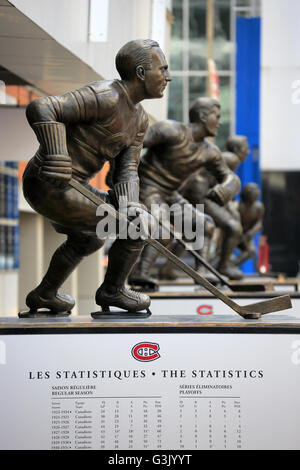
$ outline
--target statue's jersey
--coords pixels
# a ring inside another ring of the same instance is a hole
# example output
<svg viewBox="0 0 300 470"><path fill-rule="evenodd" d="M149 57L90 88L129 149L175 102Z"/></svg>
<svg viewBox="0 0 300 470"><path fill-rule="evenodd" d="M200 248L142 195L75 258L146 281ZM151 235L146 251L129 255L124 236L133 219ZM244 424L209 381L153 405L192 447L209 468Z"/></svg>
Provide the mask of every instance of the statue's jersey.
<svg viewBox="0 0 300 470"><path fill-rule="evenodd" d="M168 191L178 191L194 173L204 166L216 177L217 181L222 181L228 173L228 169L225 165L219 150L216 146L205 140L200 143L194 142L191 130L188 126L170 120L153 124L150 128L147 134L143 145L148 148L147 152L141 159L139 169L140 183L153 185Z"/></svg>
<svg viewBox="0 0 300 470"><path fill-rule="evenodd" d="M83 179L90 179L101 169L105 161L115 159L120 160L115 166L116 178L124 181L137 179L137 166L144 136L148 126L148 116L140 104L134 105L130 99L125 88L119 80L112 81L102 81L91 83L75 91L58 96L51 96L40 98L38 121L53 121L65 123L66 129L66 136L68 152L72 160L72 170L73 176ZM29 112L30 123L33 124L34 119Z"/></svg>
<svg viewBox="0 0 300 470"><path fill-rule="evenodd" d="M205 167L201 167L200 170L189 178L187 182L180 190L181 194L193 204L203 202L207 195L210 189L216 185L217 181L214 175ZM238 156L231 152L227 151L226 152L222 152L222 156L226 164L231 171L235 171L238 167L240 162Z"/></svg>
<svg viewBox="0 0 300 470"><path fill-rule="evenodd" d="M248 204L247 205L241 201L239 203L239 211L242 225L244 232L247 232L247 230L251 229L255 223L263 217L264 212L264 208L263 204L259 201L256 201L251 204L252 205Z"/></svg>

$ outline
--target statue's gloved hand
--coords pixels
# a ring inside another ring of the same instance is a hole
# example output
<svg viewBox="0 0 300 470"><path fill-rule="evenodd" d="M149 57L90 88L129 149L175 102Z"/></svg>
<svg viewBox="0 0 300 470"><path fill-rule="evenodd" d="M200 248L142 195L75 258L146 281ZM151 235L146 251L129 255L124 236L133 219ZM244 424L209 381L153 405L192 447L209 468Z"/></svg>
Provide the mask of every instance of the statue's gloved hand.
<svg viewBox="0 0 300 470"><path fill-rule="evenodd" d="M132 239L142 239L144 240L151 236L151 233L154 233L157 223L156 219L149 213L144 205L140 203L136 202L128 202L127 206L119 208L120 213L125 215L129 221L128 230L128 237Z"/></svg>
<svg viewBox="0 0 300 470"><path fill-rule="evenodd" d="M253 237L251 233L249 232L245 232L242 237L243 242L246 244L247 244L251 241Z"/></svg>
<svg viewBox="0 0 300 470"><path fill-rule="evenodd" d="M213 232L216 226L214 221L212 217L210 215L206 214L204 216L204 234L210 238L211 236L212 238Z"/></svg>
<svg viewBox="0 0 300 470"><path fill-rule="evenodd" d="M59 188L63 188L67 186L71 180L72 174L72 161L69 155L50 155L46 154L48 155L43 155L43 162L40 168L39 176L42 180L46 181L55 186Z"/></svg>
<svg viewBox="0 0 300 470"><path fill-rule="evenodd" d="M224 185L218 184L214 186L214 187L210 189L206 196L209 200L210 199L218 204L222 206L228 203L230 199L231 194L228 188L227 189Z"/></svg>
<svg viewBox="0 0 300 470"><path fill-rule="evenodd" d="M62 188L67 186L72 176L72 162L68 152L65 123L53 121L43 121L41 122L35 122L32 126L40 144L39 153L40 166L39 177L44 180L57 187Z"/></svg>

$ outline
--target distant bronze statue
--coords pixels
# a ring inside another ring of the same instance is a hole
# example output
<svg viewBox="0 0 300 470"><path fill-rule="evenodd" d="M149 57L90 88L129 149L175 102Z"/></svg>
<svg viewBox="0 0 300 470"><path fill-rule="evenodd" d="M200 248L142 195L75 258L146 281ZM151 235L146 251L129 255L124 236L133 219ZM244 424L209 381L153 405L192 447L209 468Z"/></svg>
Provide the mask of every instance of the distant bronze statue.
<svg viewBox="0 0 300 470"><path fill-rule="evenodd" d="M241 279L243 274L236 266L232 266L229 262L231 256L240 239L242 232L242 228L238 216L234 215L229 209L230 201L224 205L212 200L207 196L209 192L217 183L215 176L210 168L202 167L199 172L189 179L180 192L191 204L195 205L200 203L204 204L205 213L211 216L214 221L217 228L221 229L222 235L220 256L216 267L219 272L226 275L231 279ZM238 167L246 158L249 152L248 141L245 136L239 136L235 135L228 138L226 142L226 151L221 154L226 164L231 171L235 171ZM159 272L161 278L172 279L176 278L172 264L168 260ZM212 282L218 281L207 269L197 263L197 267L203 275ZM210 245L208 242L205 247L205 258L209 261L213 261L210 257ZM181 247L177 245L174 249L178 257Z"/></svg>
<svg viewBox="0 0 300 470"><path fill-rule="evenodd" d="M230 202L223 207L206 198L204 199L205 210L213 219L217 227L221 229L222 235L222 239L220 256L216 267L219 272L232 280L239 280L243 278L243 274L241 270L231 264L230 259L240 239L242 232L242 227L239 220L230 210ZM222 154L227 166L234 172L246 158L249 153L249 149L247 137L238 135L228 137L226 144L227 151Z"/></svg>
<svg viewBox="0 0 300 470"><path fill-rule="evenodd" d="M249 147L248 140L246 136L238 135L229 136L226 142L226 151L222 152L222 154L228 166L232 171L236 171L242 162L243 163L245 161L249 153Z"/></svg>
<svg viewBox="0 0 300 470"><path fill-rule="evenodd" d="M225 163L218 148L204 138L216 136L220 118L220 105L217 100L209 98L198 98L191 106L189 112L190 124L186 125L170 120L155 123L149 128L144 141L144 146L148 150L141 160L139 168L140 186L140 200L149 209L152 204L162 205L164 203L170 205L177 203L182 206L189 203L179 192L181 187L191 175L203 167L207 168L216 178L216 184L207 192L207 198L221 205L226 204L240 189L240 180L228 167ZM150 274L150 269L158 255L151 246L147 245L144 249L141 256L130 277L130 284L138 286L143 286L155 283ZM196 223L196 219L200 218L203 224L204 218L203 214L195 210L191 210L188 216ZM206 220L206 233L212 233L214 226L210 218ZM168 247L172 241L168 240L160 240Z"/></svg>
<svg viewBox="0 0 300 470"><path fill-rule="evenodd" d="M23 189L26 200L36 211L49 219L57 232L67 234L67 239L55 252L43 280L25 299L31 313L44 308L55 314L70 312L74 305L74 299L57 291L84 257L93 253L104 245L105 240L97 238L96 226L99 221L95 205L69 185L71 177L85 185L105 201L118 207L119 198L125 195L130 204L139 206L139 181L137 171L142 144L148 125L148 116L139 103L143 100L162 97L166 86L170 79L167 62L157 42L148 39L131 41L122 47L116 57L116 64L121 80L101 81L91 83L77 90L58 96L41 97L29 104L26 111L27 118L38 139L40 146L37 152L26 168L23 179ZM148 308L151 299L146 295L135 292L125 287L125 282L144 245L144 240L117 239L110 248L108 266L104 281L96 293L96 302L104 310L114 306L130 311L140 311ZM106 160L115 162L113 190L108 193L92 188L88 182L103 166Z"/></svg>
<svg viewBox="0 0 300 470"><path fill-rule="evenodd" d="M248 183L242 189L240 197L240 201L236 203L236 205L240 218L243 230L238 248L240 252L238 256L234 258L233 263L238 266L242 264L249 259L254 257L256 254L256 248L253 239L263 228L263 224L264 206L262 202L258 201L260 194L260 189L256 183Z"/></svg>

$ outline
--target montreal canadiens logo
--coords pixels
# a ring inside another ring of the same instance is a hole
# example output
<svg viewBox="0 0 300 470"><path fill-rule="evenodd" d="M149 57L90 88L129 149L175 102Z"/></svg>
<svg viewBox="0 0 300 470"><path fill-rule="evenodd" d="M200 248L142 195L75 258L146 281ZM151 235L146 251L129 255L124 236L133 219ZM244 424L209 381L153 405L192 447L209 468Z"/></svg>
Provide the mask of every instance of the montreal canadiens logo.
<svg viewBox="0 0 300 470"><path fill-rule="evenodd" d="M136 360L144 362L154 361L160 357L160 355L158 352L160 348L158 344L156 343L141 342L137 344L133 347L131 351L132 355Z"/></svg>
<svg viewBox="0 0 300 470"><path fill-rule="evenodd" d="M212 315L213 313L213 307L210 305L200 305L197 309L197 314L202 315Z"/></svg>

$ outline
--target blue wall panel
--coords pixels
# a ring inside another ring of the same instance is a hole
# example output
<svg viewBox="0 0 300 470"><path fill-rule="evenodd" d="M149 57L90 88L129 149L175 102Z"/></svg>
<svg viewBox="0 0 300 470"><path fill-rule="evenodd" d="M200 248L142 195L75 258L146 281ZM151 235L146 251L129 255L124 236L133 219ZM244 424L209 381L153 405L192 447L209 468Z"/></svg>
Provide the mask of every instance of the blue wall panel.
<svg viewBox="0 0 300 470"><path fill-rule="evenodd" d="M261 180L259 162L259 141L260 97L260 54L261 32L261 18L237 18L236 23L236 109L235 117L236 119L236 134L248 136L250 152L245 162L241 164L237 172L241 180L243 186L249 182L255 182L261 186ZM255 271L252 261L248 261L243 266L244 273L251 273Z"/></svg>

